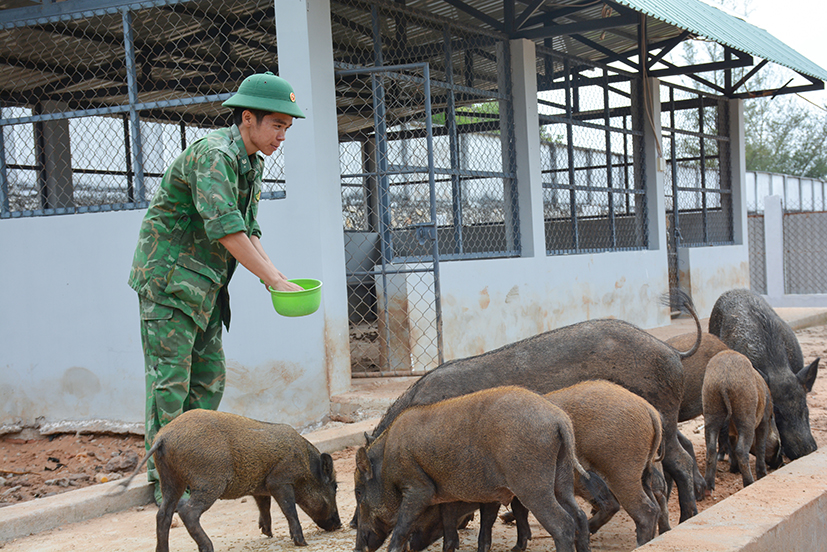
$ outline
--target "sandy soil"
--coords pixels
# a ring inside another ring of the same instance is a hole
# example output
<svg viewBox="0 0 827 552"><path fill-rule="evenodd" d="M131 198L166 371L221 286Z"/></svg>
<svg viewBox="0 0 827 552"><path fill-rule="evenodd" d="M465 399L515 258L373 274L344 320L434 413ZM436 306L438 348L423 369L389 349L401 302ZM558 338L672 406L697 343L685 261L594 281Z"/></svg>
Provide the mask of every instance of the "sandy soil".
<svg viewBox="0 0 827 552"><path fill-rule="evenodd" d="M142 438L133 436L91 435L66 435L47 440L26 441L5 439L0 442L1 473L0 504L7 504L95 483L104 478L117 478L118 471L111 468L142 452ZM33 551L132 551L152 549L155 544L155 506L146 506L63 527L0 545L4 552ZM219 551L270 551L293 550L284 519L274 507L274 538L263 537L257 529L257 511L253 499L246 498L233 501L220 501L201 517L204 528ZM634 524L622 510L605 526L590 538L593 552L626 551L635 548ZM355 531L346 527L328 534L316 526L301 512L302 525L310 550L351 552L355 541ZM349 449L333 455L339 485L338 502L342 522L347 526L355 507L353 492L354 449ZM827 374L820 374L813 391L808 397L812 430L819 447L827 446ZM741 489L741 475L728 473L728 462L720 462L716 489L711 496L698 502L700 512ZM797 331L806 363L817 357L827 358L827 325ZM516 528L499 522L495 526L493 552L508 552L516 539ZM694 442L703 474L704 454L702 418L681 424L681 430ZM171 550L194 551L196 546L176 516L170 538ZM554 550L552 539L532 518L533 540L529 542L529 550ZM477 525L475 520L461 534L463 550L476 549ZM675 492L669 502L671 524L677 525L679 510ZM429 552L439 552L442 546L440 541L429 548Z"/></svg>

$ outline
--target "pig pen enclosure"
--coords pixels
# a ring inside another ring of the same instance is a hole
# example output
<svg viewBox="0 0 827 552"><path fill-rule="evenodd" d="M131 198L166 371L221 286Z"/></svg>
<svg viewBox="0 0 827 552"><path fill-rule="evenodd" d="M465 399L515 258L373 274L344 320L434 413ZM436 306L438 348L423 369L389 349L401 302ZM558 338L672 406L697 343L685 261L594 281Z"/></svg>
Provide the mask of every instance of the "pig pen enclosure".
<svg viewBox="0 0 827 552"><path fill-rule="evenodd" d="M82 465L89 473L102 473L104 468L95 471L96 459L103 467L103 459L116 457L112 454L129 448L129 441L134 441L136 451L142 438L106 435L68 436L62 439L0 442L0 454L4 468L29 474L23 475L2 474L6 482L0 489L0 505L32 498L32 491L37 490L44 494L77 488L73 486L46 485L45 480L69 479L69 472L78 473ZM150 549L154 544L155 506L140 507L9 542L0 544L4 552L53 551L134 551ZM256 509L253 499L217 502L202 518L205 529L218 550L235 552L248 551L286 551L295 549L289 538L286 521L279 513L274 513L274 539L261 536L256 525ZM634 523L622 509L609 523L591 537L592 550L596 552L620 552L635 549ZM353 475L355 464L355 450L351 448L333 454L339 489L337 497L341 519L346 522L354 512ZM312 524L308 517L299 513L310 550L351 551L355 541L355 531L347 527L328 534ZM827 376L820 375L808 397L811 428L819 447L827 447ZM728 473L728 461L719 464L716 488L707 499L698 501L698 510L702 511L718 503L742 488L740 475ZM796 331L806 361L827 355L827 325ZM679 425L694 444L702 473L704 469L703 419L699 418ZM516 539L516 527L496 522L492 552L510 551ZM196 548L182 524L177 519L171 532L171 547L175 550L190 550ZM554 550L553 543L549 535L531 517L533 537L527 550ZM478 518L460 533L462 550L476 549ZM676 526L680 515L675 492L669 501L671 525ZM96 477L76 479L76 486L94 484ZM67 466L57 470L51 458L63 460ZM428 548L429 552L441 551L441 541ZM372 411L363 414L373 416L379 413ZM89 455L89 450L101 453ZM333 421L329 426L343 423Z"/></svg>

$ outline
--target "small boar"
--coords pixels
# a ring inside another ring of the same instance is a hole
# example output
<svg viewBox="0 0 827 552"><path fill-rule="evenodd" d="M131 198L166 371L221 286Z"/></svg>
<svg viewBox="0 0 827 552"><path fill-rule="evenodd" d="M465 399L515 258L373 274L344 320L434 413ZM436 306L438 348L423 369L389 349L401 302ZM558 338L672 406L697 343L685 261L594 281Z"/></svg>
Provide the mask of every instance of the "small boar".
<svg viewBox="0 0 827 552"><path fill-rule="evenodd" d="M745 487L754 481L751 471L748 454L755 441L756 474L759 479L766 475L767 469L765 458L766 439L769 434L773 407L769 389L761 375L754 370L748 358L733 350L718 352L709 362L703 384L703 404L707 453L706 482L709 489L714 489L717 464L717 444L722 428L729 428L732 458L737 461Z"/></svg>
<svg viewBox="0 0 827 552"><path fill-rule="evenodd" d="M763 376L773 397L775 419L785 455L793 460L815 451L817 446L810 429L808 408L806 398L807 393L811 391L817 375L819 358L805 367L800 346L793 331L762 297L747 289L735 289L723 293L715 303L709 319L709 331L717 336L732 349L744 354L751 362L753 367Z"/></svg>
<svg viewBox="0 0 827 552"><path fill-rule="evenodd" d="M703 477L693 478L694 461L679 443L677 436L677 419L684 386L681 359L695 352L697 345L685 352L678 351L645 331L627 322L611 319L601 319L582 322L543 333L480 355L446 362L417 380L387 409L372 435L377 438L401 413L411 406L432 404L445 399L499 386L516 385L541 393L546 393L587 380L604 379L623 386L651 403L661 414L665 447L664 468L678 486L682 522L696 514L695 487L703 484ZM701 338L701 327L691 299L683 293L675 304L691 314L696 323L698 343ZM358 503L361 483L357 480L355 489ZM355 515L350 526L356 527Z"/></svg>
<svg viewBox="0 0 827 552"><path fill-rule="evenodd" d="M379 548L392 531L388 552L400 552L406 544L414 523L429 506L458 502L485 504L509 503L516 497L552 536L557 552L589 551L588 520L574 499L574 469L586 474L575 456L574 437L571 422L563 411L536 393L517 387L498 387L436 403L407 409L368 447L357 450L355 478L363 483L357 514L356 550L372 552ZM485 524L489 523L490 512L487 508Z"/></svg>
<svg viewBox="0 0 827 552"><path fill-rule="evenodd" d="M613 510L599 510L589 521L590 532L594 533L607 522L622 506L635 522L637 542L639 546L655 537L660 510L649 484L653 462L660 461L662 430L660 414L644 399L620 386L606 381L587 381L544 395L548 400L562 409L570 417L574 429L577 458L585 469L596 471L606 482L615 500Z"/></svg>
<svg viewBox="0 0 827 552"><path fill-rule="evenodd" d="M265 423L229 413L198 409L185 412L160 430L145 458L123 485L127 486L150 456L154 454L163 496L156 518L157 552L167 552L170 525L177 505L179 516L202 552L213 552L213 546L200 524L200 516L218 499L233 499L252 494L259 509L259 526L263 534L272 537L270 506L270 496L274 498L288 520L290 536L297 547L306 545L296 508L297 503L323 530L332 531L341 527L336 501L336 482L332 457L319 451L293 428L285 424ZM178 502L188 487L191 493L189 500Z"/></svg>

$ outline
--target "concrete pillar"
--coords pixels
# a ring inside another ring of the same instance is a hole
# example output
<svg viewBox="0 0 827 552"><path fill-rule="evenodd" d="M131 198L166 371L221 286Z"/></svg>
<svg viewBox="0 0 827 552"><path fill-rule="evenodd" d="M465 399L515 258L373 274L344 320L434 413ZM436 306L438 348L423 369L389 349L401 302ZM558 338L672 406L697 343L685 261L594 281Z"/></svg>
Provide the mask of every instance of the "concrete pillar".
<svg viewBox="0 0 827 552"><path fill-rule="evenodd" d="M780 196L773 195L764 198L764 226L766 285L766 295L770 297L782 297L785 293L784 266L783 206Z"/></svg>
<svg viewBox="0 0 827 552"><path fill-rule="evenodd" d="M329 395L345 393L350 389L350 359L340 177L339 150L336 111L330 9L329 0L275 0L279 75L289 81L295 90L298 104L308 118L295 121L285 145L285 172L287 199L293 208L301 210L305 221L304 227L289 238L295 247L305 250L309 263L318 263L318 272L323 282L324 342Z"/></svg>
<svg viewBox="0 0 827 552"><path fill-rule="evenodd" d="M512 88L518 200L517 205L522 250L521 256L526 257L545 256L545 239L542 176L540 158L540 135L537 95L536 56L535 44L532 40L520 39L511 41Z"/></svg>
<svg viewBox="0 0 827 552"><path fill-rule="evenodd" d="M644 105L632 106L637 120L642 122L643 135L640 145L643 156L642 165L636 151L636 165L640 167L636 172L636 185L642 177L646 193L648 212L648 242L650 250L661 250L664 255L664 263L667 263L667 236L664 185L664 175L665 161L662 155L661 109L659 91L659 80L655 78L648 78L644 87L643 93L639 95L633 94L633 98L642 97Z"/></svg>
<svg viewBox="0 0 827 552"><path fill-rule="evenodd" d="M728 101L729 123L729 132L730 142L729 146L730 156L732 200L733 238L735 244L747 244L748 240L747 191L745 152L745 132L743 100L734 99Z"/></svg>

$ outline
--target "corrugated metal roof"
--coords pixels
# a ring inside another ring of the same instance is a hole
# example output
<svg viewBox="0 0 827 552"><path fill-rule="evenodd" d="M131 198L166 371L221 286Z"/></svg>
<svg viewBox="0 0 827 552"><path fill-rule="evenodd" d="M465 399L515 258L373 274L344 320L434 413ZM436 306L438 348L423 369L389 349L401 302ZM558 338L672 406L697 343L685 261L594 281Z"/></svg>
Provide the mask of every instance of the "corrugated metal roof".
<svg viewBox="0 0 827 552"><path fill-rule="evenodd" d="M613 0L619 3L656 19L703 37L810 76L827 81L827 71L794 50L765 30L698 0Z"/></svg>

